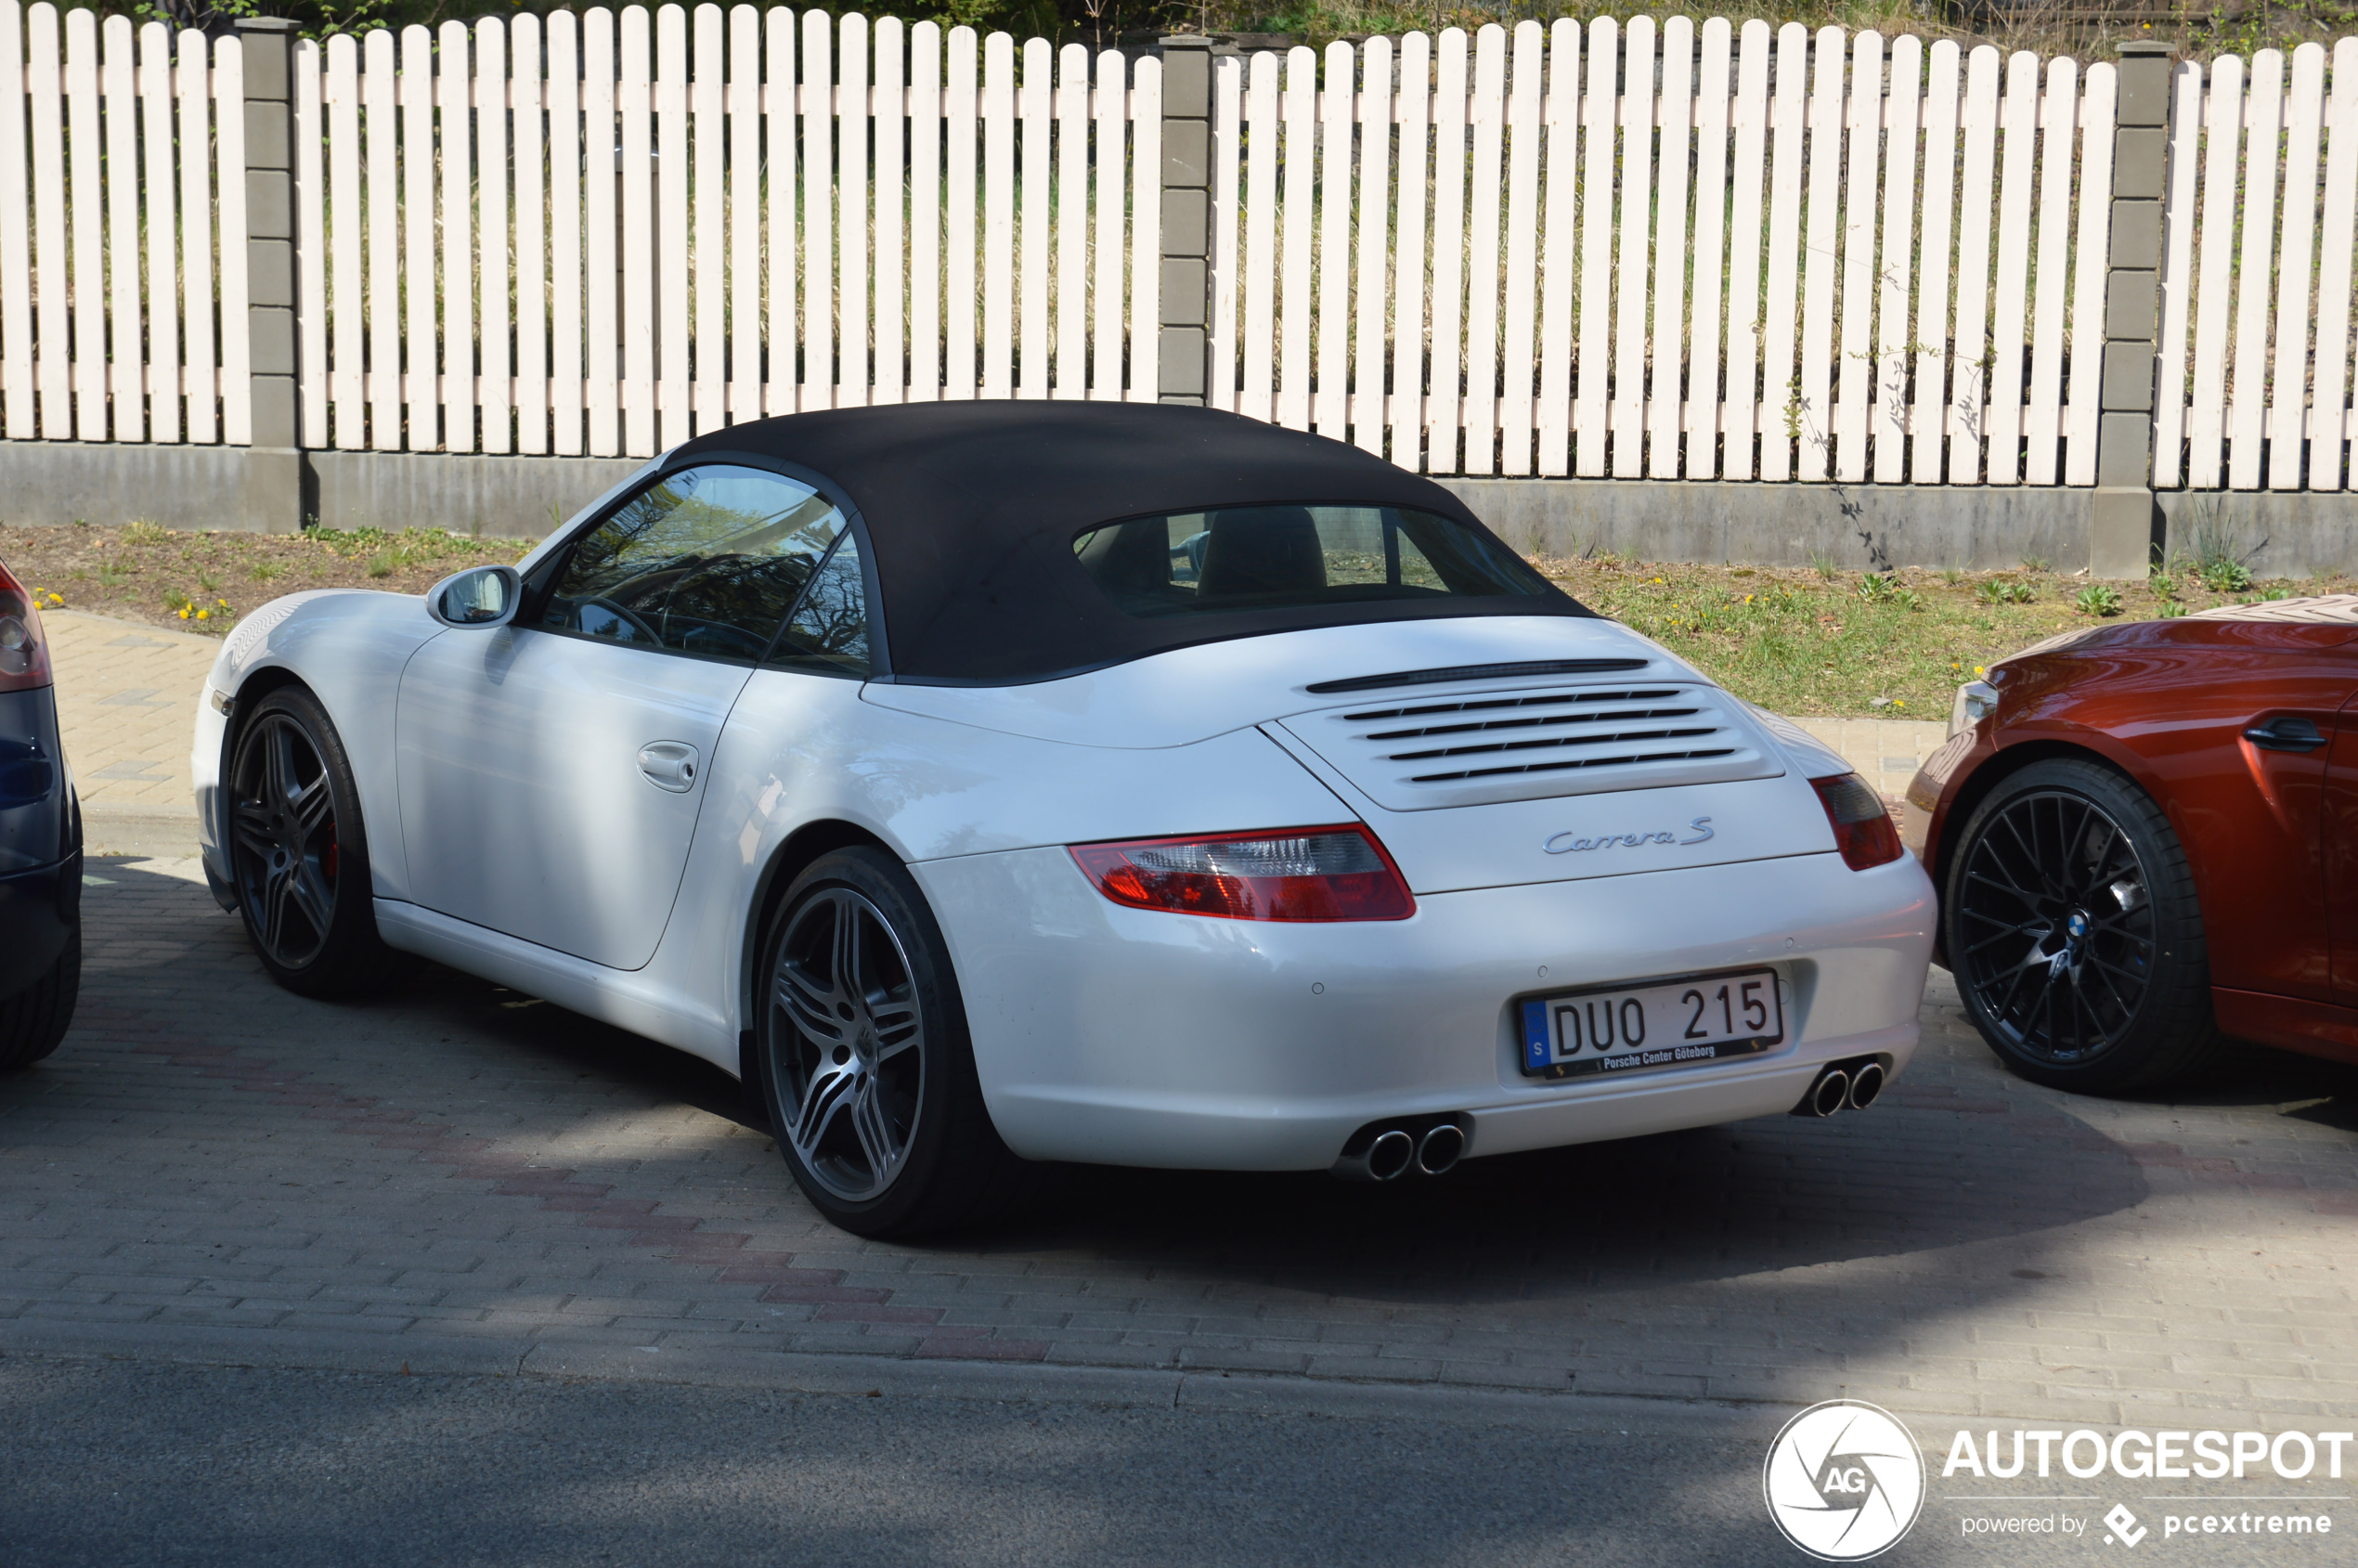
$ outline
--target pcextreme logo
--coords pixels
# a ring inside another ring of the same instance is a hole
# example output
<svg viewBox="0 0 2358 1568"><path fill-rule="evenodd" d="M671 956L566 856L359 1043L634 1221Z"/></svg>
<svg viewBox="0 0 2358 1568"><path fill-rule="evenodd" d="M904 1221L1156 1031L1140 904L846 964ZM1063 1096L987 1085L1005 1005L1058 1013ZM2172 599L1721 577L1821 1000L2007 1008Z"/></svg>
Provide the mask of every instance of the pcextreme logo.
<svg viewBox="0 0 2358 1568"><path fill-rule="evenodd" d="M1926 1470L1912 1434L1890 1413L1865 1402L1839 1399L1815 1405L1792 1419L1772 1441L1764 1467L1764 1494L1770 1518L1795 1548L1824 1562L1853 1562L1873 1557L1899 1541L1915 1523L1926 1492Z"/></svg>

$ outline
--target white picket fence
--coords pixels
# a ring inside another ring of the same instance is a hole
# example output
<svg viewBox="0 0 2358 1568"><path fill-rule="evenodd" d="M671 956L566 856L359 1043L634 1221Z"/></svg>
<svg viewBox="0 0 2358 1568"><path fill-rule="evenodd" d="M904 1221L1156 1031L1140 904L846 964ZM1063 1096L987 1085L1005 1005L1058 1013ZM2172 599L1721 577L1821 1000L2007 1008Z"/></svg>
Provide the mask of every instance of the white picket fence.
<svg viewBox="0 0 2358 1568"><path fill-rule="evenodd" d="M1644 18L1421 34L1214 61L1211 401L1440 473L1985 485L2093 483L2116 71L1876 33ZM296 52L298 411L302 444L351 449L639 455L732 422L811 408L972 396L1154 398L1158 383L1160 71L1156 61L900 21L706 6L554 13L331 38ZM242 90L238 43L0 0L0 427L10 439L247 441ZM2339 490L2351 486L2353 214L2358 214L2358 39L2180 68L2168 190L2156 484Z"/></svg>
<svg viewBox="0 0 2358 1568"><path fill-rule="evenodd" d="M8 440L249 442L243 99L239 43L111 18L52 7L0 2L0 430Z"/></svg>

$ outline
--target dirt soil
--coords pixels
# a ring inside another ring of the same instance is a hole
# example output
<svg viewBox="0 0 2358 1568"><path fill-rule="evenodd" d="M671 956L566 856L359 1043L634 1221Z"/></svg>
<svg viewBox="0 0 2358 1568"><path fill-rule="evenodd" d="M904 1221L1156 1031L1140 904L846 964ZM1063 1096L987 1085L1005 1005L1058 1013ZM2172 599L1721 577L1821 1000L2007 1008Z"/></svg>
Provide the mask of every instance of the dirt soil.
<svg viewBox="0 0 2358 1568"><path fill-rule="evenodd" d="M282 595L312 589L359 588L414 594L469 564L518 560L535 541L511 538L478 538L436 529L402 532L312 530L297 537L236 532L175 532L149 523L122 525L0 526L0 559L48 607L67 607L143 620L158 626L219 635L234 628L239 617Z"/></svg>

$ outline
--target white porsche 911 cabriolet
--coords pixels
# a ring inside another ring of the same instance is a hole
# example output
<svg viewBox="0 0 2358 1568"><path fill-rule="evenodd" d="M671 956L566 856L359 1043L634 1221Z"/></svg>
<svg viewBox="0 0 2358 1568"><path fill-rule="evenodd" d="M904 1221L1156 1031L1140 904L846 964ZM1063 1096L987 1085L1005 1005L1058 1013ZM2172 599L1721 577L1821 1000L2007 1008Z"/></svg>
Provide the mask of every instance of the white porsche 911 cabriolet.
<svg viewBox="0 0 2358 1568"><path fill-rule="evenodd" d="M362 991L417 953L677 1046L742 1075L811 1202L847 1229L884 1235L960 1223L1044 1160L1397 1176L1482 1156L1868 1102L1911 1055L1935 922L1934 892L1872 793L1834 754L1548 584L1441 486L1339 443L1199 408L1029 402L952 404L798 414L701 436L656 460L520 562L460 573L420 599L362 590L293 594L253 614L225 643L197 722L193 764L207 872L278 979L311 995Z"/></svg>

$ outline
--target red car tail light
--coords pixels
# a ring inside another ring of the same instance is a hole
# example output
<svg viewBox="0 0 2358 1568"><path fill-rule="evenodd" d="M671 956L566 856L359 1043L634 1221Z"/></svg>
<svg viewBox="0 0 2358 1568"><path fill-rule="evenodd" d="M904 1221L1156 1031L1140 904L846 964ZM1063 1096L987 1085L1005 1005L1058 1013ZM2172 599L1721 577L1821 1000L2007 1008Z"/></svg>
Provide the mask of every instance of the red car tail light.
<svg viewBox="0 0 2358 1568"><path fill-rule="evenodd" d="M1897 860L1904 852L1899 836L1881 797L1856 772L1811 781L1833 829L1837 846L1847 866L1860 872Z"/></svg>
<svg viewBox="0 0 2358 1568"><path fill-rule="evenodd" d="M50 661L38 610L32 593L0 564L0 693L49 686L52 680Z"/></svg>
<svg viewBox="0 0 2358 1568"><path fill-rule="evenodd" d="M1367 827L1357 823L1188 837L1164 838L1072 846L1069 853L1108 899L1130 907L1234 919L1295 922L1405 919L1415 913L1414 898L1391 858Z"/></svg>

